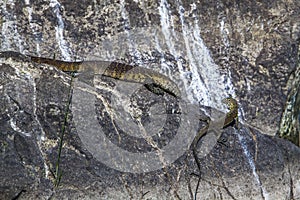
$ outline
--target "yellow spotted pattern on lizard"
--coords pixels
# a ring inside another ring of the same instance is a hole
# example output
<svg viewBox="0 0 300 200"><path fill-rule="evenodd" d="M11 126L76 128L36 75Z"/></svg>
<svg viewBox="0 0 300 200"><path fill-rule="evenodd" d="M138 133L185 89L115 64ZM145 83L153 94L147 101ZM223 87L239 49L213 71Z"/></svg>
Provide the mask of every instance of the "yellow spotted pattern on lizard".
<svg viewBox="0 0 300 200"><path fill-rule="evenodd" d="M169 77L150 69L142 67L129 65L121 63L116 62L102 61L89 61L69 62L47 58L31 56L27 55L31 58L31 61L38 63L42 63L51 65L63 71L92 72L95 74L101 75L125 81L146 84L155 86L176 97L180 97L181 95L180 91L176 83L172 81Z"/></svg>

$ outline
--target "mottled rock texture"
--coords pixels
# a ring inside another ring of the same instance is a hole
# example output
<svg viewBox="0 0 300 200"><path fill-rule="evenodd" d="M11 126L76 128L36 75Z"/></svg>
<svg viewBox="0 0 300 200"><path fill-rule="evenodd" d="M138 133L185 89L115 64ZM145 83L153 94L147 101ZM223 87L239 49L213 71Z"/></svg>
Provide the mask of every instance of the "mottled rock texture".
<svg viewBox="0 0 300 200"><path fill-rule="evenodd" d="M214 61L219 67L230 71L233 84L238 98L243 108L243 115L247 122L269 134L274 135L278 129L281 115L283 112L288 93L298 82L293 85L296 69L298 65L299 21L299 1L293 1L263 1L259 2L245 1L219 1L209 2L185 1L181 3L162 1L145 1L141 2L133 1L66 1L58 3L46 1L34 1L28 5L23 1L14 4L6 3L2 10L2 29L6 31L6 25L12 22L15 32L9 32L9 36L5 36L3 31L2 49L20 50L24 53L37 54L48 57L53 57L65 59L74 59L78 57L86 60L93 56L98 56L102 59L122 59L135 62L139 59L149 60L163 56L168 59L167 55L171 54L171 58L175 56L163 48L161 52L156 46L148 46L145 40L143 46L137 43L133 50L134 44L130 44L130 35L138 30L148 31L155 29L162 30L162 20L163 6L167 9L166 13L170 22L170 29L181 33L187 26L193 26L197 23L202 39L209 49ZM188 58L184 57L187 62L191 62ZM181 21L184 16L184 25ZM5 47L6 42L11 44ZM155 51L161 54L157 55Z"/></svg>
<svg viewBox="0 0 300 200"><path fill-rule="evenodd" d="M300 149L288 141L274 137L275 133L290 134L295 144L299 133L299 67L300 5L299 1L184 1L75 1L65 0L57 2L53 1L10 1L1 1L1 51L11 51L65 60L86 60L90 59L117 60L133 64L145 65L168 75L175 80L184 71L184 77L189 77L189 67L193 61L206 60L193 55L194 49L181 54L171 48L173 44L185 45L187 41L184 37L172 43L166 39L158 45L153 41L167 35L164 22L168 21L171 34L185 33L188 39L199 43L198 33L221 72L226 74L231 80L235 94L241 106L240 113L244 123L239 131L231 127L225 129L220 140L207 156L200 159L201 167L201 179L192 173L199 174L193 157L187 152L170 165L162 169L143 174L125 173L108 167L100 161L83 145L71 112L65 125L64 143L60 160L61 180L58 187L54 186L59 143L69 101L69 94L72 74L59 71L50 66L32 63L27 57L14 53L1 54L0 86L0 164L0 199L143 199L194 199L197 192L197 199L300 199ZM97 120L105 129L106 136L114 143L125 149L132 151L152 151L145 141L129 136L124 132L115 133L110 114L106 109L116 84L113 80L102 78L98 81L96 108ZM153 94L143 87L139 87L132 101L133 109L146 125L151 120L150 107L157 103L168 102L168 111L181 114L176 99L167 95L159 96ZM176 134L179 119L175 117L169 119L164 134L155 139L158 145L165 146ZM209 114L210 108L202 107ZM178 66L179 61L184 64ZM280 124L285 127L280 129Z"/></svg>

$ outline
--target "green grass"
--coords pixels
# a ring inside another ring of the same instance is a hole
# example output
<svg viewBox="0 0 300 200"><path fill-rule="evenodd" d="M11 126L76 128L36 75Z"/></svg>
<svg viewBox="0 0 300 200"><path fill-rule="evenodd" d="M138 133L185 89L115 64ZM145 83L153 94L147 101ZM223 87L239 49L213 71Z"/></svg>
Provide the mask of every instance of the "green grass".
<svg viewBox="0 0 300 200"><path fill-rule="evenodd" d="M58 151L57 160L55 166L55 172L52 172L53 175L55 179L54 182L54 186L57 187L59 186L62 176L63 172L61 168L60 169L61 155L63 146L64 138L65 133L68 122L68 117L70 112L70 108L72 96L72 89L74 78L74 74L72 74L71 78L70 85L68 93L68 99L65 112L64 119L61 131L59 138Z"/></svg>

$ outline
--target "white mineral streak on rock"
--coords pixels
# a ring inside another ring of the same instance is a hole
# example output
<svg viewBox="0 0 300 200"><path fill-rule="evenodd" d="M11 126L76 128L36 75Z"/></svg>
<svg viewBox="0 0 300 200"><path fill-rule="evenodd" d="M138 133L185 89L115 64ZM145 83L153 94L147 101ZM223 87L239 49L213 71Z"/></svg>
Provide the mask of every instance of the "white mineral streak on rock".
<svg viewBox="0 0 300 200"><path fill-rule="evenodd" d="M197 40L198 38L200 46L204 46L202 39L200 37L196 38L191 38L193 33L192 29L190 29L189 25L185 23L184 10L184 9L180 4L179 7L180 20L182 28L182 29L185 46L187 53L188 58L190 65L191 78L192 80L189 86L188 91L190 91L197 102L200 102L205 105L210 105L210 100L209 102L210 96L209 89L205 80L200 80L202 79L204 74L206 70L204 70L204 72L198 73L198 68L200 69L206 66L200 65L198 66L199 62L197 62L195 53L201 56L197 58L205 57L207 52L203 52L203 47L200 48L201 52L198 52L197 48L196 51L197 52L193 52L194 49L191 39ZM194 36L199 35L196 31Z"/></svg>
<svg viewBox="0 0 300 200"><path fill-rule="evenodd" d="M50 7L52 7L57 19L57 26L55 27L56 35L56 40L59 46L59 48L64 59L64 60L69 61L71 60L71 56L72 54L70 52L69 47L65 39L64 38L64 33L63 35L64 29L64 23L63 18L61 14L61 9L63 9L63 8L60 3L56 0L51 0L50 3Z"/></svg>
<svg viewBox="0 0 300 200"><path fill-rule="evenodd" d="M220 22L220 30L223 42L226 48L230 48L230 43L228 37L229 32L227 28L225 28L225 24L224 17ZM229 59L229 57L226 57L226 59Z"/></svg>
<svg viewBox="0 0 300 200"><path fill-rule="evenodd" d="M161 0L159 8L159 12L161 19L160 18L161 24L161 30L164 36L168 49L173 56L175 56L176 61L177 61L178 68L180 72L180 78L183 83L183 87L186 89L188 94L190 94L189 90L188 89L188 78L190 74L190 72L186 72L183 68L182 63L179 58L181 56L180 54L175 47L176 43L176 39L174 35L176 35L175 31L172 28L170 22L171 22L168 7L169 6L167 1L165 0ZM194 100L189 95L188 98L191 102L192 101Z"/></svg>
<svg viewBox="0 0 300 200"><path fill-rule="evenodd" d="M39 137L37 142L40 150L41 154L43 154L43 158L46 158L46 154L44 153L43 148L42 142L46 140L46 137L45 132L43 129L43 127L37 115L37 96L36 83L33 76L30 74L28 74L28 79L31 84L33 88L33 93L32 97L33 105L33 115L35 120L38 125L39 128L41 132L41 135L37 137ZM50 173L50 171L46 161L43 159L45 171L45 177L48 178Z"/></svg>
<svg viewBox="0 0 300 200"><path fill-rule="evenodd" d="M236 131L238 138L244 153L246 157L250 167L252 170L252 172L256 182L260 189L262 195L264 200L269 200L269 196L268 192L267 192L262 184L259 176L256 171L256 168L255 163L251 155L245 142L245 140L243 136Z"/></svg>
<svg viewBox="0 0 300 200"><path fill-rule="evenodd" d="M24 45L23 47L24 42L18 31L16 24L16 20L17 16L13 13L9 13L8 9L7 11L7 7L8 5L11 9L15 7L15 3L14 0L6 0L8 1L3 1L0 3L2 12L2 19L0 19L1 31L1 45L0 49L5 51L9 50L13 50L18 51L22 53L24 52Z"/></svg>
<svg viewBox="0 0 300 200"><path fill-rule="evenodd" d="M38 34L37 33L35 29L34 23L32 23L32 16L33 10L30 4L30 0L24 0L25 2L25 9L27 10L27 14L29 25L34 35ZM36 51L37 55L41 56L40 55L40 47L39 42L35 41L36 47Z"/></svg>
<svg viewBox="0 0 300 200"><path fill-rule="evenodd" d="M234 87L231 81L232 80L231 75L230 66L228 65L229 61L230 47L230 41L228 38L229 31L226 27L225 24L225 20L223 17L222 20L220 22L220 34L222 38L225 49L225 51L226 57L224 57L225 61L225 66L222 66L226 68L226 72L228 72L224 75L224 79L225 87L228 91L228 94L233 95L231 96L235 97L235 94ZM239 108L239 117L242 117L243 113L243 110L240 105ZM250 90L250 85L249 81L246 81L247 85L247 89Z"/></svg>
<svg viewBox="0 0 300 200"><path fill-rule="evenodd" d="M192 13L193 22L186 22L185 15L186 12L180 3L177 5L182 29L182 33L175 32L171 22L172 22L168 9L169 3L165 0L161 0L159 10L161 18L161 27L168 49L172 55L174 55L177 62L180 73L180 77L183 82L184 87L187 92L189 101L193 103L199 103L204 105L213 107L220 110L224 109L221 100L229 95L235 96L234 94L233 87L228 76L229 75L222 75L218 66L214 62L211 57L209 51L205 45L201 37L199 23L196 15ZM188 57L189 67L190 68L184 69L179 59L182 55ZM187 12L193 13L193 10L197 9L195 4L191 4L191 10ZM178 45L182 38L183 42L183 45Z"/></svg>
<svg viewBox="0 0 300 200"><path fill-rule="evenodd" d="M167 64L166 65L166 60L162 55L160 58L161 65L160 67L163 72L165 72L165 75L166 73L168 77L171 77L172 76L169 68ZM163 52L163 49L161 48L159 40L157 36L155 36L155 47L158 52Z"/></svg>
<svg viewBox="0 0 300 200"><path fill-rule="evenodd" d="M26 132L24 131L19 127L17 125L16 121L12 116L8 115L10 118L10 120L9 120L11 128L16 132L28 137L32 136L30 132Z"/></svg>
<svg viewBox="0 0 300 200"><path fill-rule="evenodd" d="M136 48L132 38L132 36L129 30L131 26L128 12L126 9L125 4L125 0L120 0L120 7L121 15L124 21L125 21L124 30L125 34L127 35L126 39L127 40L123 42L126 42L128 46L127 48L132 48L129 50L134 51L136 51Z"/></svg>
<svg viewBox="0 0 300 200"><path fill-rule="evenodd" d="M28 88L32 88L32 96L31 94L32 99L31 100L33 105L32 106L32 114L37 127L40 131L40 135L36 135L37 137L37 143L39 147L40 152L43 156L44 158L47 157L44 152L42 143L46 138L45 133L43 129L43 127L38 117L37 112L37 94L35 78L39 76L37 71L35 70L30 70L27 65L17 65L11 62L11 66L14 67L15 71L15 75L11 77L12 81L14 79L18 80L19 84L21 84L19 81L25 82L28 83ZM10 123L12 129L21 134L28 137L32 137L33 136L32 132L27 132L18 127L14 118L11 118ZM44 159L45 175L47 179L50 173L49 168L47 165L46 161ZM17 95L17 99L23 99L25 98L20 96L23 94L19 92L15 95ZM7 97L10 102L10 98L8 95Z"/></svg>

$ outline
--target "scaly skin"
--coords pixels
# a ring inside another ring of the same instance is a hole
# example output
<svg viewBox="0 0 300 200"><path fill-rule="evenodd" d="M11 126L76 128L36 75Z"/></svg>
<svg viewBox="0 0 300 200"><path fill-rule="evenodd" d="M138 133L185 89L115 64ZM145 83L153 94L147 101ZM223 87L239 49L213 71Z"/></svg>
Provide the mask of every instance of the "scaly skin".
<svg viewBox="0 0 300 200"><path fill-rule="evenodd" d="M29 56L31 60L37 63L43 63L55 66L57 68L63 71L92 71L96 74L100 74L109 77L126 81L147 84L152 83L170 94L176 97L180 97L180 92L176 84L171 80L167 77L161 74L150 69L129 65L121 63L113 62L101 61L69 62L57 60L46 58L41 57ZM226 104L229 110L229 111L226 115L224 123L223 128L229 125L235 120L237 124L238 109L238 105L236 100L231 97L227 97L222 102ZM194 139L192 143L192 148L195 149L197 144L201 137L207 133L210 124L201 129Z"/></svg>
<svg viewBox="0 0 300 200"><path fill-rule="evenodd" d="M229 125L235 121L236 125L238 125L238 104L236 100L231 97L230 97L223 99L222 102L226 104L230 112L226 113L225 122L224 120L223 128L227 127ZM209 123L208 125L201 129L194 139L192 143L192 148L194 151L199 140L200 140L202 136L206 134L209 128Z"/></svg>
<svg viewBox="0 0 300 200"><path fill-rule="evenodd" d="M176 84L176 83L169 79L168 77L153 70L136 66L129 65L121 63L104 61L91 61L69 62L40 57L29 56L33 62L47 64L52 65L59 69L63 71L76 71L78 72L91 71L95 74L101 74L101 75L121 80L131 82L146 84L151 84L154 86L158 87L168 93L176 97L180 97L180 93L179 89Z"/></svg>

